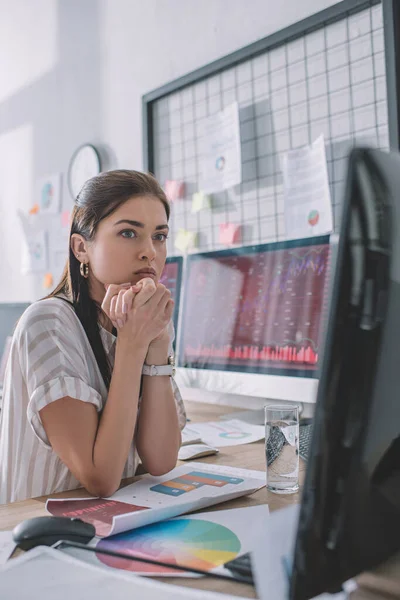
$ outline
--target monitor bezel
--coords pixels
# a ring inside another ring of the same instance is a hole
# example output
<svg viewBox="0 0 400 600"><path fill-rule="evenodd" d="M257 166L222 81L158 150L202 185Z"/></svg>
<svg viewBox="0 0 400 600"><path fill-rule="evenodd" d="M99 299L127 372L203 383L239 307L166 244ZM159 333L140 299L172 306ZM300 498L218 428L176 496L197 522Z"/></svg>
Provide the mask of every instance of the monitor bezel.
<svg viewBox="0 0 400 600"><path fill-rule="evenodd" d="M183 264L183 256L168 256L166 259L165 264L178 264L178 273L176 287L176 293L173 317L173 321L175 333L175 338L173 344L176 353L176 349L179 338L178 326L179 326L180 303L182 292Z"/></svg>

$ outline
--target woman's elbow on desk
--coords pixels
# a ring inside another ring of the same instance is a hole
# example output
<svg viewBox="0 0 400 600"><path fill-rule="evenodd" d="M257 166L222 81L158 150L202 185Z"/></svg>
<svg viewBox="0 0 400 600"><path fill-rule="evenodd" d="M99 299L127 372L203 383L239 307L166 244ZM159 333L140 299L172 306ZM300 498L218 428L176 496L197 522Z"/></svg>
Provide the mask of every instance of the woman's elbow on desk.
<svg viewBox="0 0 400 600"><path fill-rule="evenodd" d="M92 495L97 497L106 498L112 496L116 492L120 485L120 481L117 482L113 481L101 480L103 479L95 476L89 476L86 481L81 480L81 483L88 493Z"/></svg>
<svg viewBox="0 0 400 600"><path fill-rule="evenodd" d="M162 460L158 459L141 459L143 466L147 473L153 476L158 477L164 475L168 473L175 468L177 460L177 456L176 456Z"/></svg>

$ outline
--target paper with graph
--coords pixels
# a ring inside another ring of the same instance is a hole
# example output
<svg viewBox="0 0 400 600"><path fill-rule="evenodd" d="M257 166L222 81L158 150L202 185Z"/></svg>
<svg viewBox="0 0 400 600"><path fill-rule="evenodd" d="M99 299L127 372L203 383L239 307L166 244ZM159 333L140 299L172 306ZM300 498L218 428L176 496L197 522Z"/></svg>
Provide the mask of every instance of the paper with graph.
<svg viewBox="0 0 400 600"><path fill-rule="evenodd" d="M46 508L53 515L79 518L93 524L99 537L105 537L147 525L255 492L265 485L265 472L199 463L189 463L175 469L161 477L145 476L138 481L119 490L109 498L96 498L57 500L51 499L47 501Z"/></svg>
<svg viewBox="0 0 400 600"><path fill-rule="evenodd" d="M262 440L265 436L265 427L262 425L252 425L236 419L229 420L209 422L186 425L182 433L183 440L190 439L198 439L207 444L218 448L221 447L242 445Z"/></svg>
<svg viewBox="0 0 400 600"><path fill-rule="evenodd" d="M307 237L329 233L333 230L333 219L325 147L324 137L322 134L312 145L289 151L283 158L282 171L284 183L284 193L285 233L287 239Z"/></svg>
<svg viewBox="0 0 400 600"><path fill-rule="evenodd" d="M262 504L243 508L202 512L178 517L139 528L104 539L94 538L89 544L92 548L96 548L99 552L86 552L72 548L63 548L63 552L91 564L124 571L135 575L173 577L199 577L199 575L173 569L167 566L155 565L133 560L102 554L100 550L109 550L132 556L136 556L184 567L230 574L224 567L225 563L252 550L261 529L269 518L269 505Z"/></svg>

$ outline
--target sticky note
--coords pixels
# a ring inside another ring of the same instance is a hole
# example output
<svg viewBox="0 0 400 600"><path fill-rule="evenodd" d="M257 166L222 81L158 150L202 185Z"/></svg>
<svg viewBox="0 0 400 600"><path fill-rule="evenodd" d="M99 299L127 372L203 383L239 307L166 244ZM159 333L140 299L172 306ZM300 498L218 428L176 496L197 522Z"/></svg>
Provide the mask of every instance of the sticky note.
<svg viewBox="0 0 400 600"><path fill-rule="evenodd" d="M184 229L179 229L178 233L175 240L175 247L183 253L190 249L197 247L197 233L195 232L188 231Z"/></svg>
<svg viewBox="0 0 400 600"><path fill-rule="evenodd" d="M53 277L51 273L47 273L44 275L43 282L43 287L44 289L48 289L53 286Z"/></svg>
<svg viewBox="0 0 400 600"><path fill-rule="evenodd" d="M192 201L192 213L196 213L202 210L209 208L211 208L211 196L200 191L193 194Z"/></svg>
<svg viewBox="0 0 400 600"><path fill-rule="evenodd" d="M36 214L38 213L40 209L38 204L34 204L30 210L29 209L29 214L32 215Z"/></svg>
<svg viewBox="0 0 400 600"><path fill-rule="evenodd" d="M223 244L228 244L226 245L238 243L240 240L241 229L240 225L232 223L223 223L225 224L220 224L219 229L219 242Z"/></svg>
<svg viewBox="0 0 400 600"><path fill-rule="evenodd" d="M185 184L183 181L173 180L167 180L165 183L165 192L169 201L171 202L175 201L184 197L185 193Z"/></svg>
<svg viewBox="0 0 400 600"><path fill-rule="evenodd" d="M61 226L64 227L69 227L70 223L70 211L63 211L61 214Z"/></svg>

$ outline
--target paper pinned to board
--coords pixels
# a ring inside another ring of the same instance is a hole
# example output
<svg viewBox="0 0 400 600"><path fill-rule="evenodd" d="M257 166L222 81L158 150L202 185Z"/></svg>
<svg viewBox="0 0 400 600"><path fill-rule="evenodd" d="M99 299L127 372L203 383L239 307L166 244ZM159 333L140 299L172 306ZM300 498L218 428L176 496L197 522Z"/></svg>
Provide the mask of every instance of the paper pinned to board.
<svg viewBox="0 0 400 600"><path fill-rule="evenodd" d="M223 244L229 245L239 243L241 238L241 227L239 224L229 223L224 223L219 225L219 242Z"/></svg>
<svg viewBox="0 0 400 600"><path fill-rule="evenodd" d="M22 256L21 273L25 275L33 273L39 273L46 272L48 268L48 254L47 231L31 231L26 237L23 246Z"/></svg>
<svg viewBox="0 0 400 600"><path fill-rule="evenodd" d="M200 134L203 140L201 150L202 159L200 177L200 189L207 193L219 192L241 183L242 177L241 142L240 137L239 104L235 102L229 106L206 119Z"/></svg>
<svg viewBox="0 0 400 600"><path fill-rule="evenodd" d="M191 249L195 248L197 245L197 239L198 237L197 232L193 232L183 229L179 229L179 230L175 239L175 243L174 245L180 252L184 253Z"/></svg>
<svg viewBox="0 0 400 600"><path fill-rule="evenodd" d="M192 201L192 205L191 212L194 213L200 212L202 210L211 208L211 196L200 191L193 194Z"/></svg>
<svg viewBox="0 0 400 600"><path fill-rule="evenodd" d="M185 194L185 182L177 180L167 180L165 183L164 190L169 201L172 202L183 198Z"/></svg>
<svg viewBox="0 0 400 600"><path fill-rule="evenodd" d="M40 207L40 214L56 214L60 212L61 206L61 173L57 173L38 178L36 185L36 199Z"/></svg>
<svg viewBox="0 0 400 600"><path fill-rule="evenodd" d="M286 153L283 158L282 168L284 187L285 234L287 239L307 237L329 233L333 230L333 220L331 199L329 186L324 136L320 135L311 145Z"/></svg>

